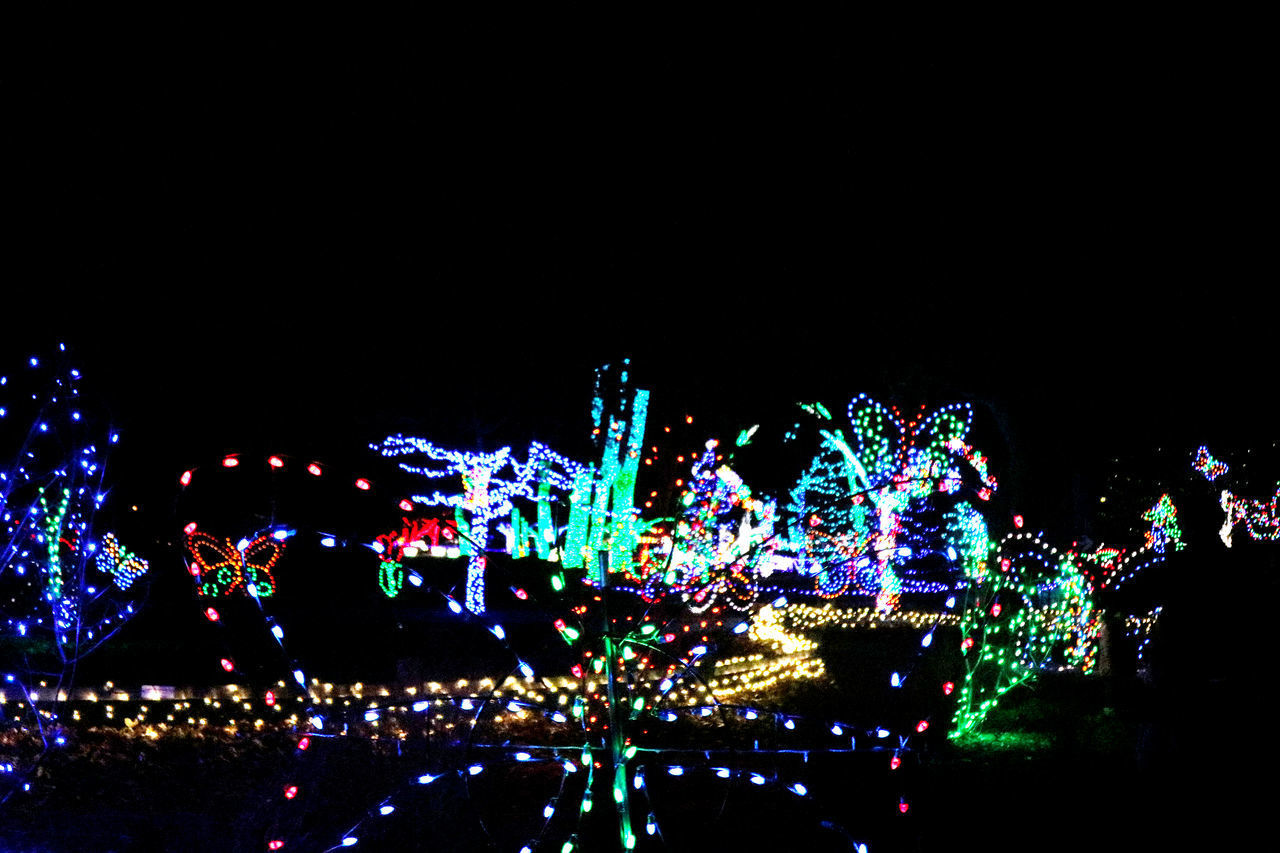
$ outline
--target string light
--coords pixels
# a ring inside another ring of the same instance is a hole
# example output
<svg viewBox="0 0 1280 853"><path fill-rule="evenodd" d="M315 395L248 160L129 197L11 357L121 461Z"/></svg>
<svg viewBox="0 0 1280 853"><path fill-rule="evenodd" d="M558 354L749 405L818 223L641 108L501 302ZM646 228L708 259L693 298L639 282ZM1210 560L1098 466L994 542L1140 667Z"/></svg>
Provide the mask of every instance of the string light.
<svg viewBox="0 0 1280 853"><path fill-rule="evenodd" d="M34 754L24 749L23 761L3 764L8 779L0 801L16 791L30 790L30 779L47 751L68 743L58 720L80 662L116 634L136 610L128 593L136 593L149 569L147 561L124 547L114 531L100 535L94 526L99 511L106 507L111 490L104 478L107 456L99 447L117 444L118 434L99 425L97 413L80 405L80 371L65 367L65 354L45 362L34 355L27 362L32 371L11 385L6 377L0 377L0 389L16 398L0 400L0 416L30 423L24 434L19 423L6 435L20 437L16 447L5 449L5 463L0 472L0 639L14 639L22 669L6 673L5 683L21 687L21 712L12 718L18 733L32 732L39 745ZM60 687L45 689L50 680Z"/></svg>
<svg viewBox="0 0 1280 853"><path fill-rule="evenodd" d="M424 439L396 435L370 447L389 457L420 455L445 465L441 467L400 463L400 467L410 473L430 479L457 477L461 483L461 492L447 494L437 491L429 495L415 495L412 500L418 505L454 507L455 512L454 529L461 539L460 550L469 557L465 602L468 610L481 615L486 609L484 590L485 552L492 522L511 517L515 509L512 500L518 497L547 500L550 488L569 489L581 468L537 443L531 446L529 461L523 464L514 458L508 446L491 453L477 453L441 448ZM543 534L551 528L548 514L538 530L540 541L545 541ZM513 475L510 480L497 477L509 469ZM568 472L554 470L553 463L561 464ZM395 585L384 584L384 591Z"/></svg>
<svg viewBox="0 0 1280 853"><path fill-rule="evenodd" d="M958 693L951 735L956 736L973 730L996 707L1002 695L1048 667L1077 668L1088 674L1094 665L1100 621L1094 609L1089 584L1070 552L1062 552L1032 535L1019 533L1005 536L992 556L1000 571L982 570L971 587L961 623L962 648L967 676ZM955 686L948 682L942 689L949 696Z"/></svg>
<svg viewBox="0 0 1280 853"><path fill-rule="evenodd" d="M1210 454L1206 446L1201 445L1197 450L1193 460L1193 468L1204 476L1210 482L1223 475L1229 471L1229 467L1226 463L1216 459Z"/></svg>
<svg viewBox="0 0 1280 853"><path fill-rule="evenodd" d="M1219 531L1220 538L1228 548L1232 547L1232 532L1234 527L1243 522L1250 537L1258 541L1280 541L1280 483L1275 493L1269 500L1249 499L1240 497L1227 490L1221 492L1219 503L1225 514L1224 522Z"/></svg>
<svg viewBox="0 0 1280 853"><path fill-rule="evenodd" d="M968 586L1001 576L981 515L960 497L982 499L996 487L984 457L964 442L972 415L966 405L909 418L870 402L850 407L850 434L824 429L824 447L790 508L779 509L752 493L712 441L693 454L687 486L681 477L676 516L659 523L644 521L632 501L647 415L647 393L622 394L612 413L598 388L592 411L600 465L579 466L534 443L522 462L507 447L490 455L445 449L423 440L392 436L376 447L387 456L425 456L425 465L400 464L409 474L452 483L401 504L406 513L423 506L448 507L454 518L412 519L376 540L381 588L387 596L398 594L407 576L403 562L438 546L417 525L453 530L469 565L465 605L445 595L449 609L510 649L507 631L485 620L484 569L491 533L502 533L511 557L536 556L554 565L545 585L522 581L530 590L588 602L555 620L554 628L576 655L574 689L559 694L565 713L543 709L544 721L580 721L588 736L580 761L552 755L565 774L583 769L588 779L579 812L590 811L592 784L608 785L618 806L648 794L635 746L624 741L637 727L689 717L709 718L729 693L771 686L784 676L820 678L824 670L813 640L800 633L801 616L822 610L826 625L841 619L866 629L893 627L920 631L916 655L956 651L938 626L954 627L971 618L969 598L962 615L906 610L901 596L916 592L954 598ZM759 607L764 570L811 574L820 595L870 594L874 607L824 608L781 600ZM478 704L491 719L519 719L545 703L530 696L551 682L515 655L515 676ZM689 682L695 666L737 630L770 651L708 662L715 675L700 691ZM808 788L769 772L741 771L740 778L754 785L776 785L804 797ZM880 725L855 732L838 724L830 730L840 737L869 734L878 750L895 729ZM1007 620L1021 609L1004 601L983 601L983 619ZM639 592L639 620L626 622L615 592ZM678 618L650 621L650 606L681 600ZM633 844L639 824L619 816L619 843ZM929 729L929 716L912 717L897 741ZM551 521L551 506L567 501L571 518L562 528ZM197 571L216 576L233 555L224 553ZM504 598L504 607L531 600L523 585ZM914 670L906 665L883 681L902 686ZM508 760L536 763L535 751L507 751ZM666 769L695 776L707 769L684 762ZM379 727L391 725L391 712L367 709ZM778 732L795 732L794 718L774 716ZM545 820L564 818L555 802L541 806ZM741 720L758 722L763 714L755 708L739 708ZM605 591L611 599L608 622L600 623ZM829 427L830 413L815 404L812 410ZM483 772L484 762L464 767L467 776ZM921 568L945 555L945 569ZM607 754L616 773L599 772ZM646 833L657 823L646 807ZM236 551L251 551L254 539Z"/></svg>
<svg viewBox="0 0 1280 853"><path fill-rule="evenodd" d="M274 595L275 581L272 571L284 552L285 543L268 533L259 535L252 540L242 539L238 546L229 539L221 541L202 531L197 530L187 534L184 546L200 581L200 594L207 596L228 596L240 591L255 597Z"/></svg>
<svg viewBox="0 0 1280 853"><path fill-rule="evenodd" d="M967 404L952 404L927 415L923 409L912 418L904 418L895 407L886 407L864 394L852 399L847 410L851 430L847 437L834 429L819 428L823 446L792 491L791 514L798 522L792 528L792 540L800 545L802 562L818 567L815 590L824 597L835 598L850 591L874 593L879 609L895 610L905 590L903 557L939 550L922 538L929 532L912 519L911 506L940 493L958 496L964 479L958 463L962 461L976 473L980 492L991 493L997 482L987 469L987 459L965 442L973 414ZM815 405L805 407L826 422L832 421L828 411ZM923 588L939 592L938 586L925 581Z"/></svg>

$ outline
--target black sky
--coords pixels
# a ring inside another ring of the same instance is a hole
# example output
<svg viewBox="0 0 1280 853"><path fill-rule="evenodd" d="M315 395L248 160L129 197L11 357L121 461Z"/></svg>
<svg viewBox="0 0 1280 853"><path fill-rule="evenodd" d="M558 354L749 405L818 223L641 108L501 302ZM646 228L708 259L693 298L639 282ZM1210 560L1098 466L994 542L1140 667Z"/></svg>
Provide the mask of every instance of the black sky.
<svg viewBox="0 0 1280 853"><path fill-rule="evenodd" d="M148 459L136 463L158 484L197 460L255 441L343 453L384 432L410 428L454 435L513 442L522 430L553 439L581 433L593 365L628 353L657 398L745 425L803 397L839 402L864 389L912 405L974 399L993 437L996 468L1015 471L1019 496L1052 524L1072 517L1061 496L1116 448L1270 434L1258 405L1274 392L1271 224L1275 134L1262 106L1273 60L1235 39L1090 27L988 45L918 38L913 29L871 32L860 21L742 14L716 23L660 22L386 27L380 36L311 36L235 25L227 36L178 27L165 40L34 37L32 55L0 80L7 119L5 357L63 338L83 355L87 375Z"/></svg>

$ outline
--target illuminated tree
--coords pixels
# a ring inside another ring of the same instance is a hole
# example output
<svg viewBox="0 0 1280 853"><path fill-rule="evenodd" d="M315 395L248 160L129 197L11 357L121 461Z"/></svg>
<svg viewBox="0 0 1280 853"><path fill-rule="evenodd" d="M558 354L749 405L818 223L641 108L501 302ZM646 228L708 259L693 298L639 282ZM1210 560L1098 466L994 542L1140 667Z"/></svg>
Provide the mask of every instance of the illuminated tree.
<svg viewBox="0 0 1280 853"><path fill-rule="evenodd" d="M624 359L617 378L615 406L607 406L606 397L614 390L606 386L606 377L612 375L608 364L596 372L592 408L592 435L601 460L598 467L579 468L576 472L562 562L568 568L585 568L591 582L603 583L602 571L624 571L630 568L640 531L644 528L634 505L634 495L647 419L649 392L641 388L628 395L628 360ZM596 557L603 550L611 555L606 565L601 565Z"/></svg>
<svg viewBox="0 0 1280 853"><path fill-rule="evenodd" d="M996 707L1002 695L1048 668L1076 668L1087 674L1095 663L1099 621L1093 602L1093 590L1071 551L1063 552L1028 534L1009 534L997 545L973 548L965 569L970 585L964 597L960 651L965 660L966 678L960 689L952 729L952 736L971 731Z"/></svg>
<svg viewBox="0 0 1280 853"><path fill-rule="evenodd" d="M650 601L677 592L691 611L699 614L718 604L742 611L751 609L759 596L761 571L770 565L780 541L775 534L776 503L756 496L738 473L724 459L717 440L709 440L700 454L691 453L692 464L687 481L681 477L676 492L681 513L674 519L656 520L641 547L635 565L635 582L643 587L643 593Z"/></svg>
<svg viewBox="0 0 1280 853"><path fill-rule="evenodd" d="M3 633L2 690L9 699L19 696L29 714L19 725L39 733L45 751L62 742L57 709L72 688L77 663L109 640L136 611L149 564L97 522L109 499L105 477L108 452L119 436L112 430L101 426L84 407L79 391L80 371L73 369L46 371L38 357L31 357L25 372L11 385L7 377L0 377L0 388L16 392L13 402L0 403L6 439L13 438L18 448L0 470L0 508L3 512L3 537L0 541L0 629ZM29 786L23 769L6 762L3 767L14 769L12 790Z"/></svg>
<svg viewBox="0 0 1280 853"><path fill-rule="evenodd" d="M966 480L965 469L977 476L973 491L981 501L989 498L996 485L983 456L965 442L973 414L967 404L951 404L926 416L923 408L912 419L861 394L848 404L849 432L841 431L821 403L803 406L820 420L821 447L793 490L789 509L792 520L791 538L803 561L817 577L817 592L830 599L852 591L874 594L878 610L895 610L904 591L941 591L947 584L904 578L903 571L926 553L944 550L937 525L926 522L926 514L938 512L940 503L957 504Z"/></svg>
<svg viewBox="0 0 1280 853"><path fill-rule="evenodd" d="M389 457L421 455L432 461L443 462L443 466L401 464L401 468L410 473L430 479L458 478L462 491L449 494L439 491L411 496L412 503L424 506L447 506L455 509L455 527L462 553L469 557L465 599L467 610L479 614L485 611L485 586L486 552L494 522L504 521L512 539L526 540L524 523L514 504L516 497L536 501L540 507L549 504L552 490L569 491L580 485L582 467L536 443L531 446L528 458L522 463L507 446L488 454L441 448L426 439L395 435L372 447ZM548 515L540 508L535 536L545 554L551 529Z"/></svg>

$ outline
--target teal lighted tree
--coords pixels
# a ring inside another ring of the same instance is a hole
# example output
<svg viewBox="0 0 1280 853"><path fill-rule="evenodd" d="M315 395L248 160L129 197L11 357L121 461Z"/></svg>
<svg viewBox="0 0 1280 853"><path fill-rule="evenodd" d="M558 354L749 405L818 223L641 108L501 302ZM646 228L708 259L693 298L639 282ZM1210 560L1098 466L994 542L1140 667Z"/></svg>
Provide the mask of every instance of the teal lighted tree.
<svg viewBox="0 0 1280 853"><path fill-rule="evenodd" d="M987 468L987 459L966 442L973 414L968 404L952 404L927 414L923 408L914 417L904 418L896 407L887 407L862 394L852 400L848 408L849 431L842 431L821 403L802 406L819 420L820 449L791 493L792 541L817 576L817 592L832 599L854 589L875 594L876 609L889 612L897 608L904 589L901 566L918 558L923 550L939 550L939 543L923 538L924 526L912 525L912 517L921 507L936 508L936 498L950 496L950 503L958 502L966 481L966 470L977 476L973 492L979 500L987 500L998 484Z"/></svg>

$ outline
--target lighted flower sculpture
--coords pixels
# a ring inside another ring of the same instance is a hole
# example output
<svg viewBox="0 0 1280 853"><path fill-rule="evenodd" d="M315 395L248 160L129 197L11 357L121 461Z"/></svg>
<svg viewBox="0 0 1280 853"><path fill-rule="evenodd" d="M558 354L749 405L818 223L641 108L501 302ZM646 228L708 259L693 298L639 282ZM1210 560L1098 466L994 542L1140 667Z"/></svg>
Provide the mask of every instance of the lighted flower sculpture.
<svg viewBox="0 0 1280 853"><path fill-rule="evenodd" d="M924 535L926 525L912 524L921 511L937 509L931 499L942 494L958 499L965 480L962 468L977 474L976 498L986 501L998 484L987 468L987 459L965 441L972 422L972 409L966 404L953 404L926 415L924 409L911 418L904 418L896 407L887 407L861 394L848 407L849 431L841 431L821 403L803 406L820 420L821 449L793 490L790 511L793 522L792 537L803 559L817 576L817 593L831 599L853 591L874 593L876 609L888 612L897 608L903 591L942 591L935 582L903 580L902 566L917 561L923 550L940 550L941 541ZM949 535L954 538L973 522L973 509L957 509Z"/></svg>

